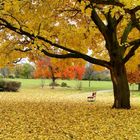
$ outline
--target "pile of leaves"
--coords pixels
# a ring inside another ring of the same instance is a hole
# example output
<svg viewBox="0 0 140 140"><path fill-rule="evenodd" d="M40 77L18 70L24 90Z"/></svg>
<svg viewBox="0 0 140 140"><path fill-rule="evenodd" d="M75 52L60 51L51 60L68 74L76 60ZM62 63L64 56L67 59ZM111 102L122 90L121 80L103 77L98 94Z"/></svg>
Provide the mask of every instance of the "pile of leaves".
<svg viewBox="0 0 140 140"><path fill-rule="evenodd" d="M0 96L0 139L5 140L10 139L14 140L23 139L23 140L30 139L37 139L41 140L45 139L52 140L69 140L73 139L78 140L100 140L98 139L107 140L115 139L118 140L125 140L140 139L140 129L139 120L140 112L137 98L135 97L132 98L133 102L135 102L131 110L116 110L109 107L111 103L111 96L106 93L106 97L99 94L97 96L96 102L92 103L86 101L87 94L83 93L83 94L78 93L74 94L69 93L65 94L60 93L53 90L51 94L49 90L47 93L40 89L40 91L34 90L34 93L29 93L32 91L26 91L22 91L22 93L17 93L13 94L3 93ZM59 99L58 96L62 96ZM79 98L83 96L85 98Z"/></svg>

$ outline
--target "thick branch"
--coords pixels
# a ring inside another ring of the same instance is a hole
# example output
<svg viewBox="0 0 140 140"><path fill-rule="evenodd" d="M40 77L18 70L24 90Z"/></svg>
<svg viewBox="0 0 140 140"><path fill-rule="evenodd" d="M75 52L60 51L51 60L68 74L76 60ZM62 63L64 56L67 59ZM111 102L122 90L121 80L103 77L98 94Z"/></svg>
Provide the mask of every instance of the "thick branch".
<svg viewBox="0 0 140 140"><path fill-rule="evenodd" d="M134 26L140 31L140 26L139 19L136 18L136 12L140 10L140 5L136 6L136 7L132 9L126 9L128 8L125 9L124 7L125 12L130 14L131 16L131 20Z"/></svg>
<svg viewBox="0 0 140 140"><path fill-rule="evenodd" d="M93 58L85 54L79 53L81 52L73 53L61 54L57 54L51 53L44 49L40 50L40 48L38 45L37 48L39 50L46 55L50 57L62 59L69 58L80 58L85 60L91 63L95 64L108 68L110 68L110 63L106 61ZM27 52L33 50L29 48L24 50L20 49L14 49L21 52Z"/></svg>
<svg viewBox="0 0 140 140"><path fill-rule="evenodd" d="M131 21L132 21L134 26L140 31L140 24L139 19L136 18L136 14L134 12L130 13L131 15ZM139 8L139 10L140 10L140 9Z"/></svg>
<svg viewBox="0 0 140 140"><path fill-rule="evenodd" d="M119 0L89 0L90 2L98 4L110 5L121 6L119 7L124 7L124 4L123 4L119 2L117 1ZM78 2L81 2L83 0L78 0Z"/></svg>
<svg viewBox="0 0 140 140"><path fill-rule="evenodd" d="M5 20L0 18L0 20L4 22L5 23L5 27L6 27L11 30L19 34L23 35L23 34L29 37L30 38L35 39L33 38L38 38L38 39L43 41L51 45L52 46L62 49L68 52L67 54L61 55L56 54L52 54L43 49L41 51L45 54L51 57L60 58L81 58L91 63L103 66L109 68L109 62L101 60L95 59L87 55L83 54L79 52L63 46L53 42L43 37L38 35L36 36L25 31L20 28L20 29L17 28L12 26L10 23ZM22 50L22 52L28 51L30 50Z"/></svg>
<svg viewBox="0 0 140 140"><path fill-rule="evenodd" d="M128 42L129 46L128 44L127 48L137 44L140 45L140 39L135 39L137 40L134 40L130 42Z"/></svg>
<svg viewBox="0 0 140 140"><path fill-rule="evenodd" d="M132 9L125 8L125 5L117 0L87 0L91 2L89 3L96 4L108 5L117 6L123 8L125 12L131 14L129 15L133 16L133 14L137 12L139 9L140 11L140 5L137 6ZM138 25L138 22L136 26L140 31L140 25ZM133 18L135 22L136 18L135 16L135 20L133 17L132 22L133 20ZM83 0L78 0L80 2Z"/></svg>
<svg viewBox="0 0 140 140"><path fill-rule="evenodd" d="M107 28L103 22L98 15L94 7L92 5L92 9L91 18L97 26L100 31L104 37L106 41L108 41L109 43L107 33Z"/></svg>
<svg viewBox="0 0 140 140"><path fill-rule="evenodd" d="M131 9L124 8L125 11L130 14L132 13L136 13L139 9L140 11L140 5L139 5L134 8L130 10Z"/></svg>
<svg viewBox="0 0 140 140"><path fill-rule="evenodd" d="M47 51L43 49L42 48L41 52L50 57L63 59L66 58L79 58L81 57L77 55L72 53L62 54L56 54L50 53Z"/></svg>
<svg viewBox="0 0 140 140"><path fill-rule="evenodd" d="M21 35L25 35L29 37L33 38L36 37L32 34L30 34L30 33L23 30L21 29L23 28L19 28L15 27L10 23L6 20L2 18L0 18L0 22L1 20L0 25L1 26L3 26L11 30L12 31L13 31Z"/></svg>
<svg viewBox="0 0 140 140"><path fill-rule="evenodd" d="M123 63L126 63L131 57L135 55L135 51L139 48L140 44L140 39L133 41L128 44L131 46L133 46L123 60Z"/></svg>
<svg viewBox="0 0 140 140"><path fill-rule="evenodd" d="M23 49L15 48L14 50L22 52L28 52L32 50L31 48Z"/></svg>
<svg viewBox="0 0 140 140"><path fill-rule="evenodd" d="M13 27L10 23L5 20L0 18L0 20L1 20L5 23L4 26L13 31L19 34L28 36L30 38L34 40L34 38L36 38L45 42L51 45L52 46L62 49L71 53L80 53L78 52L73 50L65 47L56 43L53 42L43 37L38 35L36 37L35 35L25 31L21 29L19 29L15 27Z"/></svg>
<svg viewBox="0 0 140 140"><path fill-rule="evenodd" d="M119 20L116 20L116 25L118 25L121 21L123 19L123 15L119 15L121 16L117 19Z"/></svg>
<svg viewBox="0 0 140 140"><path fill-rule="evenodd" d="M42 52L46 55L51 57L63 59L66 58L80 58L85 60L91 63L99 65L105 67L109 68L110 67L110 63L106 61L93 58L85 54L83 54L79 52L74 51L76 52L74 53L60 54L54 54L47 51L43 49L40 51Z"/></svg>
<svg viewBox="0 0 140 140"><path fill-rule="evenodd" d="M132 21L130 21L124 30L123 34L121 38L121 44L125 43L127 40L128 36L130 32L133 28L133 26Z"/></svg>

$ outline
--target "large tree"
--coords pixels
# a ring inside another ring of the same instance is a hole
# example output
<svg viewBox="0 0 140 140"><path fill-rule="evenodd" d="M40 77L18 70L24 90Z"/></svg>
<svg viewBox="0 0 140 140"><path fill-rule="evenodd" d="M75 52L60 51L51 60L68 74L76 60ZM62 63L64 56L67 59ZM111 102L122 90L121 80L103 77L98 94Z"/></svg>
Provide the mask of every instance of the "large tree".
<svg viewBox="0 0 140 140"><path fill-rule="evenodd" d="M134 56L140 45L140 6L139 1L131 0L65 0L61 1L55 0L54 1L50 0L45 1L41 0L22 0L24 1L16 0L5 0L4 2L0 0L0 24L1 30L0 34L2 35L1 40L1 47L7 41L12 43L7 47L11 50L15 50L25 52L31 51L32 55L40 52L51 57L60 58L81 58L91 63L105 67L109 69L110 71L113 84L114 94L114 101L113 108L123 108L130 109L130 93L126 73L126 68L125 64L129 61L132 56ZM88 53L89 49L90 49L92 53L90 56ZM6 41L5 37L8 38L10 39Z"/></svg>

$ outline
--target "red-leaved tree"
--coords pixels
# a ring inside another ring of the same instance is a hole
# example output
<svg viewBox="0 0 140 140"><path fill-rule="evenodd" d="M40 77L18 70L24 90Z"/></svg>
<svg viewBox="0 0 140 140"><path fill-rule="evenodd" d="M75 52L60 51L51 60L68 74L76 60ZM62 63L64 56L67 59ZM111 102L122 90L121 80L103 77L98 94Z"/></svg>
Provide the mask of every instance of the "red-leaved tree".
<svg viewBox="0 0 140 140"><path fill-rule="evenodd" d="M47 78L51 78L52 80L52 84L56 85L55 84L55 80L58 78L65 79L76 79L81 80L85 71L85 69L84 65L78 64L71 64L70 66L70 63L67 64L62 60L53 61L53 59L49 57L41 57L35 62L36 64L36 68L34 72L34 77L37 78L43 78L41 79Z"/></svg>
<svg viewBox="0 0 140 140"><path fill-rule="evenodd" d="M61 71L61 78L64 79L76 79L81 80L83 77L83 75L85 71L85 67L80 65L71 65L73 66L68 66L64 69Z"/></svg>
<svg viewBox="0 0 140 140"><path fill-rule="evenodd" d="M130 84L135 84L133 83L138 84L138 90L140 90L140 71L139 70L135 70L137 71L127 73L127 77L128 81Z"/></svg>

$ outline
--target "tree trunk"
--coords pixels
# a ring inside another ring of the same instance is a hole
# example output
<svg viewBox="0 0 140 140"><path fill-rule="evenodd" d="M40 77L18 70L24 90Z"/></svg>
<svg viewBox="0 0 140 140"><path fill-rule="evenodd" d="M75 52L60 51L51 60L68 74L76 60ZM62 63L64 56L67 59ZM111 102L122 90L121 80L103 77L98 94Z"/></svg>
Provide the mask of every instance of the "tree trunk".
<svg viewBox="0 0 140 140"><path fill-rule="evenodd" d="M89 88L91 84L91 80L89 78Z"/></svg>
<svg viewBox="0 0 140 140"><path fill-rule="evenodd" d="M54 89L56 83L55 82L56 78L54 77L52 77L52 89Z"/></svg>
<svg viewBox="0 0 140 140"><path fill-rule="evenodd" d="M132 108L130 106L130 92L128 83L127 79L125 66L124 64L120 64L116 63L117 64L113 64L112 68L110 69L112 81L113 82L114 98L114 103L112 107L113 108L121 108L128 109Z"/></svg>
<svg viewBox="0 0 140 140"><path fill-rule="evenodd" d="M140 83L138 83L138 91L140 91Z"/></svg>

